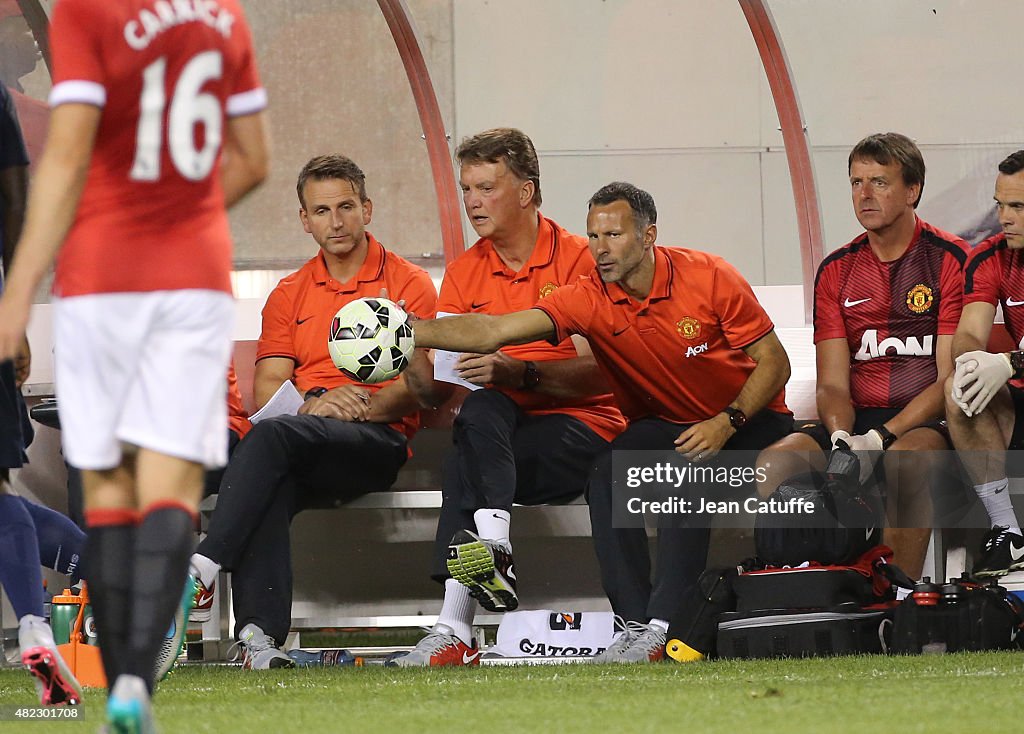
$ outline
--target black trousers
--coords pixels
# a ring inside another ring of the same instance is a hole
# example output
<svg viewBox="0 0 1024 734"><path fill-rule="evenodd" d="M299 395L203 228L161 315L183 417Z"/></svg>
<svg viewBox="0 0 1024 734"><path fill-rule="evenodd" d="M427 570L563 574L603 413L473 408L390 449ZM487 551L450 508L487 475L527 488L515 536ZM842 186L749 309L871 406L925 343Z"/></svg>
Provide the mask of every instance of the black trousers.
<svg viewBox="0 0 1024 734"><path fill-rule="evenodd" d="M217 506L207 536L196 550L232 572L233 607L236 619L235 636L247 624L254 623L282 645L291 624L292 578L289 526L292 518L303 509L332 507L364 494L389 488L407 457L407 438L385 424L353 423L318 416L298 415L277 417L260 422L238 445L222 478Z"/></svg>
<svg viewBox="0 0 1024 734"><path fill-rule="evenodd" d="M445 562L449 543L456 532L463 529L476 530L472 515L477 509L488 508L510 510L514 503L527 505L568 503L583 493L589 468L596 456L608 447L608 443L579 419L564 414L528 415L510 398L497 390L481 389L467 396L453 425L453 448L445 458L442 469L442 503L436 536L431 575L442 583L449 575Z"/></svg>
<svg viewBox="0 0 1024 734"><path fill-rule="evenodd" d="M710 532L709 528L658 528L657 553L653 583L651 579L651 561L646 530L642 528L613 528L612 452L616 450L674 450L673 442L687 426L655 418L645 418L633 422L596 461L591 470L587 491L595 549L600 568L602 585L614 612L627 621L645 621L655 618L669 620L676 612L687 589L695 583L704 569L707 559ZM725 444L725 450L760 450L788 434L792 427L792 416L763 410L756 415Z"/></svg>
<svg viewBox="0 0 1024 734"><path fill-rule="evenodd" d="M26 449L32 443L33 431L21 392L15 385L15 374L12 360L0 362L0 471L19 468L27 461Z"/></svg>

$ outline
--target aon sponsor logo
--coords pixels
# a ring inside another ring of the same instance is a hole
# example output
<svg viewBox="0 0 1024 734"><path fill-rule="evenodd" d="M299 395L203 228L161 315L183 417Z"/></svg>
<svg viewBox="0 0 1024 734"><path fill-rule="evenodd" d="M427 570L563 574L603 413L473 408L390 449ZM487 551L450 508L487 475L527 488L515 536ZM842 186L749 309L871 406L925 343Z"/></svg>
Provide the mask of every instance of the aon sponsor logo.
<svg viewBox="0 0 1024 734"><path fill-rule="evenodd" d="M853 357L858 360L867 360L884 356L930 356L934 354L934 335L924 336L922 340L912 336L904 340L897 337L889 337L879 342L877 331L872 329L864 332L859 350Z"/></svg>
<svg viewBox="0 0 1024 734"><path fill-rule="evenodd" d="M685 354L685 357L688 358L699 355L706 352L709 346L708 342L706 342L696 346L689 346Z"/></svg>

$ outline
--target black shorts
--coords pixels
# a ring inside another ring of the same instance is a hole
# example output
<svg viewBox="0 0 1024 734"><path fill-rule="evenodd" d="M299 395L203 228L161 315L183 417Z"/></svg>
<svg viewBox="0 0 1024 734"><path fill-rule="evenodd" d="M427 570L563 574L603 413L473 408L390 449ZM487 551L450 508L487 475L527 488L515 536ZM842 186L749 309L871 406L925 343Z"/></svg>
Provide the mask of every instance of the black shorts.
<svg viewBox="0 0 1024 734"><path fill-rule="evenodd" d="M793 419L792 415L765 409L750 417L747 423L728 440L723 448L729 450L761 450L793 431Z"/></svg>
<svg viewBox="0 0 1024 734"><path fill-rule="evenodd" d="M951 464L940 470L932 483L933 515L932 525L942 527L955 525L975 500L975 495L970 481L955 452L949 451ZM864 408L856 411L853 433L858 436L884 423L900 412L898 408ZM797 430L812 437L826 454L831 451L831 436L822 424L816 421L802 424ZM891 490L886 481L885 462L879 460L874 467L873 477L886 504ZM944 438L949 449L953 448L945 421L933 420L916 427L936 429ZM922 523L919 518L907 521L910 528Z"/></svg>
<svg viewBox="0 0 1024 734"><path fill-rule="evenodd" d="M852 432L855 435L861 435L891 419L900 412L903 408L863 408L855 410L855 420ZM810 436L816 441L823 451L828 452L832 449L831 435L820 421L808 422L801 423L797 431ZM948 447L952 447L947 427L945 421L933 420L914 428L930 428L940 433L946 441Z"/></svg>

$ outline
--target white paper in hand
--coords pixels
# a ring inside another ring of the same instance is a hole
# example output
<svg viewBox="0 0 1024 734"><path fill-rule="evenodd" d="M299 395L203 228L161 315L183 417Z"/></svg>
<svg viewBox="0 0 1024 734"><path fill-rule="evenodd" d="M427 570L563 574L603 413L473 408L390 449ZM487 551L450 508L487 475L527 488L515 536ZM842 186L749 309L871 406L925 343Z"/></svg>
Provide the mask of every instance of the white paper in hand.
<svg viewBox="0 0 1024 734"><path fill-rule="evenodd" d="M436 349L433 351L434 365L434 379L445 382L465 387L471 390L480 390L482 386L471 383L461 377L456 369L456 363L463 353ZM458 314L438 312L435 318L441 318Z"/></svg>
<svg viewBox="0 0 1024 734"><path fill-rule="evenodd" d="M265 419L281 415L296 415L304 400L291 381L285 381L264 406L250 417L250 422L255 424Z"/></svg>

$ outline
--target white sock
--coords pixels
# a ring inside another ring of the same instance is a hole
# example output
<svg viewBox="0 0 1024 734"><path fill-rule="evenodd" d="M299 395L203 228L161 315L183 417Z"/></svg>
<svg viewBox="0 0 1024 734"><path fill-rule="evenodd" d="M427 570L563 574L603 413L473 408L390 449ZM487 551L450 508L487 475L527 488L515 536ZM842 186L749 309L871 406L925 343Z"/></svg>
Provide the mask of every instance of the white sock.
<svg viewBox="0 0 1024 734"><path fill-rule="evenodd" d="M200 580L207 588L211 587L221 569L220 565L211 559L195 552L191 557L190 562L193 570L197 573Z"/></svg>
<svg viewBox="0 0 1024 734"><path fill-rule="evenodd" d="M508 511L497 509L485 509L476 510L473 515L479 536L483 539L499 542L512 547L509 538L510 515Z"/></svg>
<svg viewBox="0 0 1024 734"><path fill-rule="evenodd" d="M649 625L657 627L663 632L667 632L669 626L669 622L663 619L655 618L656 619L651 619Z"/></svg>
<svg viewBox="0 0 1024 734"><path fill-rule="evenodd" d="M1007 526L1010 532L1020 535L1021 531L1014 512L1008 490L1008 478L1002 479L975 486L975 491L983 503L993 526Z"/></svg>
<svg viewBox="0 0 1024 734"><path fill-rule="evenodd" d="M468 645L472 643L472 622L475 615L477 602L470 596L468 588L464 586L455 579L447 578L444 585L444 596L442 608L437 621L438 625L444 625L451 629L452 633Z"/></svg>

